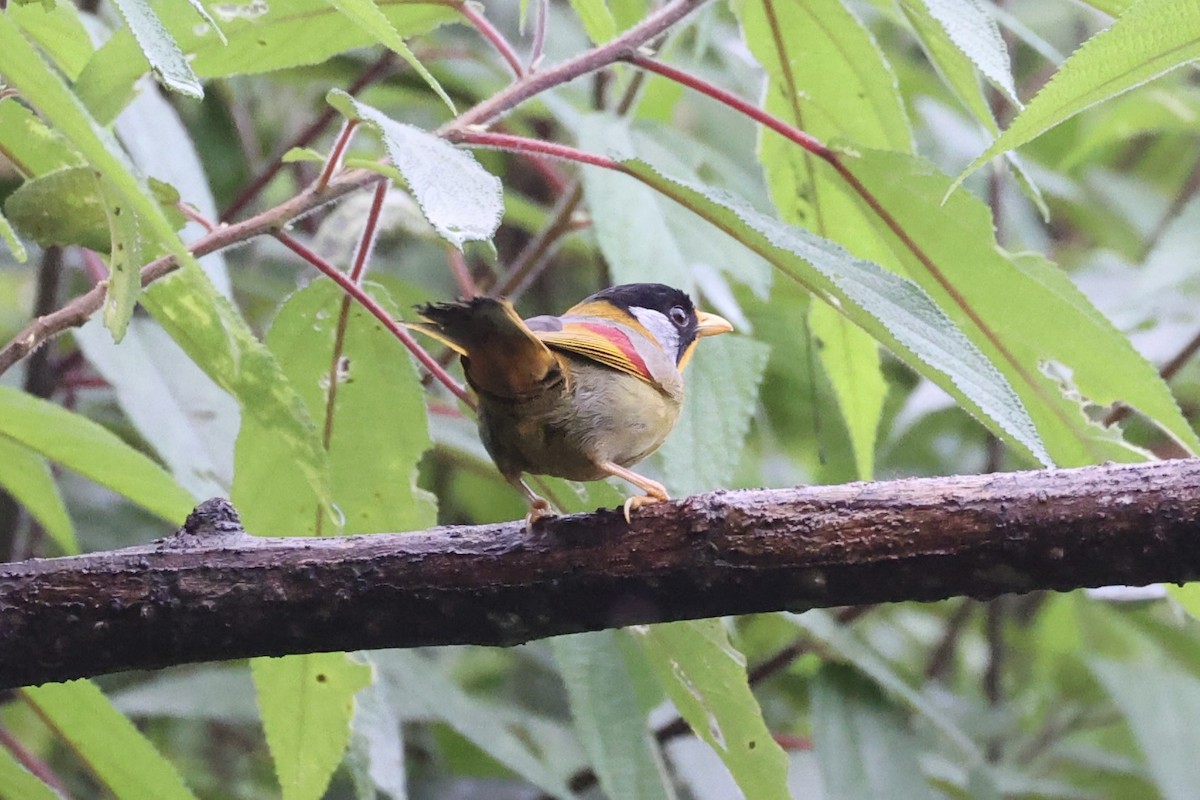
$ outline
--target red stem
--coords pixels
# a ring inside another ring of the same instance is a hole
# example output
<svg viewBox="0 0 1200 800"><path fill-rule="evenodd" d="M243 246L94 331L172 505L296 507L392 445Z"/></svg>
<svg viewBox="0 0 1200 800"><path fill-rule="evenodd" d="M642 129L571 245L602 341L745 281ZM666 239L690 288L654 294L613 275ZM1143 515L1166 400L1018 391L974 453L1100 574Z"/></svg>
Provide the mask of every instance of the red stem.
<svg viewBox="0 0 1200 800"><path fill-rule="evenodd" d="M471 1L457 3L456 8L495 48L509 65L516 77L524 77L525 71L515 50L507 40L475 7Z"/></svg>
<svg viewBox="0 0 1200 800"><path fill-rule="evenodd" d="M730 107L789 139L815 155L831 163L837 161L837 154L813 136L771 115L731 93L693 75L635 52L624 59L640 68L660 75L704 94Z"/></svg>
<svg viewBox="0 0 1200 800"><path fill-rule="evenodd" d="M378 224L385 199L390 186L389 182L381 182L376 185L373 195L371 206L364 224L364 228L359 247L350 274L350 278L355 284L360 284L377 240Z"/></svg>
<svg viewBox="0 0 1200 800"><path fill-rule="evenodd" d="M549 157L558 158L618 171L625 171L620 163L610 158L589 153L567 145L508 134L472 130L450 131L446 138L458 143L522 153L530 153Z"/></svg>
<svg viewBox="0 0 1200 800"><path fill-rule="evenodd" d="M342 165L345 152L358 125L358 120L349 119L345 121L332 149L322 172L316 183L316 191L320 192L328 185L333 176Z"/></svg>
<svg viewBox="0 0 1200 800"><path fill-rule="evenodd" d="M391 318L390 314L343 273L284 231L276 231L272 234L282 243L339 285L342 289L371 313L397 338L432 375L465 404L474 410L477 406L468 394L415 340L403 326Z"/></svg>
<svg viewBox="0 0 1200 800"><path fill-rule="evenodd" d="M292 149L305 146L314 140L339 113L327 104L318 117L311 124L298 134L280 151L280 155L273 159L270 165L251 181L220 216L221 222L228 222L247 206L275 176L283 166L282 155ZM346 92L354 98L365 88L381 78L391 69L395 55L390 49L378 59L347 88Z"/></svg>
<svg viewBox="0 0 1200 800"><path fill-rule="evenodd" d="M472 278L464 257L461 251L451 246L446 248L449 265L459 287L460 292L465 299L473 298L479 294L477 286Z"/></svg>

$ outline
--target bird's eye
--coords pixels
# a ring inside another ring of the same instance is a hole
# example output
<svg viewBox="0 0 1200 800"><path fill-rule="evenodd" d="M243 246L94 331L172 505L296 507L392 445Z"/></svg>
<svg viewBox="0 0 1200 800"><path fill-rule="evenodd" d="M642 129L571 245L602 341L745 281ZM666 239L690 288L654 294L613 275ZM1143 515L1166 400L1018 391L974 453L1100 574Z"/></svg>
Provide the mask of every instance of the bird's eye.
<svg viewBox="0 0 1200 800"><path fill-rule="evenodd" d="M686 326L689 318L685 309L681 306L675 306L669 311L671 321L677 326L682 328Z"/></svg>

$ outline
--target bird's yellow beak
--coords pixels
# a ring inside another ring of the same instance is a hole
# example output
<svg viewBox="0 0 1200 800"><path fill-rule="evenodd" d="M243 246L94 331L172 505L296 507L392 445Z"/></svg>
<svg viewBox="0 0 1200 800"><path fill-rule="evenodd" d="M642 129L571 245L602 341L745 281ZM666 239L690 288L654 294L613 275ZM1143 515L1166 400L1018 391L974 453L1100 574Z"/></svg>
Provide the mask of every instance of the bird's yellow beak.
<svg viewBox="0 0 1200 800"><path fill-rule="evenodd" d="M711 336L734 331L732 324L721 316L701 311L696 311L698 325L697 335L701 337Z"/></svg>

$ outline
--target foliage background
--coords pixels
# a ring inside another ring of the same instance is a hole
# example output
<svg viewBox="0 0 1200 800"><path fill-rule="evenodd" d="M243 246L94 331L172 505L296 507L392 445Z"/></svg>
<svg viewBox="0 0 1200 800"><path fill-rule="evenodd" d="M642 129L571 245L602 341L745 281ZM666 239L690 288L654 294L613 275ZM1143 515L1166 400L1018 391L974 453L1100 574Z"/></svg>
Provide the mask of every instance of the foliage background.
<svg viewBox="0 0 1200 800"><path fill-rule="evenodd" d="M0 17L0 152L4 153L0 331L6 340L112 271L104 313L25 359L0 378L0 546L11 559L140 544L169 531L199 498L230 495L254 533L328 535L518 518L524 510L479 447L468 409L420 373L397 339L317 269L369 270L364 289L393 318L420 301L499 285L529 314L557 311L606 284L654 279L687 288L737 324L739 335L705 342L689 371L689 402L678 431L647 467L675 493L1179 456L1195 450L1197 281L1200 96L1191 67L1200 37L1197 3L761 0L704 3L654 45L695 86L619 63L543 92L502 119L503 134L455 125L452 112L498 97L533 58L541 75L663 11L640 0L471 5L350 1L49 3L8 6ZM513 648L314 655L194 667L22 690L0 707L0 797L528 797L532 796L691 797L1193 797L1199 776L1200 664L1194 596L1189 591L1053 595L775 615L579 635ZM345 141L347 167L372 168L386 152L398 185L357 192L287 224L285 232L193 260L184 247L206 234L199 220L235 222L303 195ZM618 504L618 487L544 482L562 508ZM137 268L169 252L184 266L138 294ZM713 87L762 109L785 135L765 132ZM1004 127L997 160L952 185ZM467 160L424 132L486 147ZM797 126L835 149L802 148L784 126ZM246 191L286 152L288 162L258 192ZM546 161L547 142L578 147ZM619 170L570 163L628 160ZM368 260L362 230L378 224ZM364 120L348 137L342 114Z"/></svg>

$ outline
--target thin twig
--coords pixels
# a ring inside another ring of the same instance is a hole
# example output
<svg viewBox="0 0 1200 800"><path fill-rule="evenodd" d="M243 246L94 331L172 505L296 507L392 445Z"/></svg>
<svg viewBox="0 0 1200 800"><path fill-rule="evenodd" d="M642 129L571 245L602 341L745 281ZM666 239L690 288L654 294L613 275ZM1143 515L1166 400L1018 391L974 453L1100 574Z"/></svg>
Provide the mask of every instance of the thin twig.
<svg viewBox="0 0 1200 800"><path fill-rule="evenodd" d="M326 105L318 117L288 142L272 160L268 167L255 177L239 194L220 216L221 222L229 222L249 204L275 176L284 165L283 156L292 149L303 147L315 140L326 127L339 114L333 107ZM356 96L368 86L386 76L393 66L396 54L389 50L380 57L345 90L352 97Z"/></svg>
<svg viewBox="0 0 1200 800"><path fill-rule="evenodd" d="M272 234L282 243L339 285L344 291L376 317L417 359L440 382L465 404L474 409L476 404L463 387L457 383L449 373L419 345L409 332L359 286L335 267L286 232L277 231Z"/></svg>
<svg viewBox="0 0 1200 800"><path fill-rule="evenodd" d="M493 46L501 55L515 75L519 78L523 77L526 73L515 50L508 41L475 6L471 1L457 3L456 8Z"/></svg>
<svg viewBox="0 0 1200 800"><path fill-rule="evenodd" d="M639 46L661 34L700 5L703 0L673 0L612 41L585 52L554 67L518 80L496 95L481 102L435 132L450 139L455 132L490 122L531 97L628 56ZM194 242L189 249L197 257L260 235L277 231L291 220L351 192L384 179L376 172L357 168L335 176L321 192L311 185L283 203L241 222L222 227ZM37 318L0 350L0 374L53 337L84 323L102 306L105 286L99 285L51 314ZM174 256L165 256L144 266L141 272L142 285L146 286L178 268Z"/></svg>

